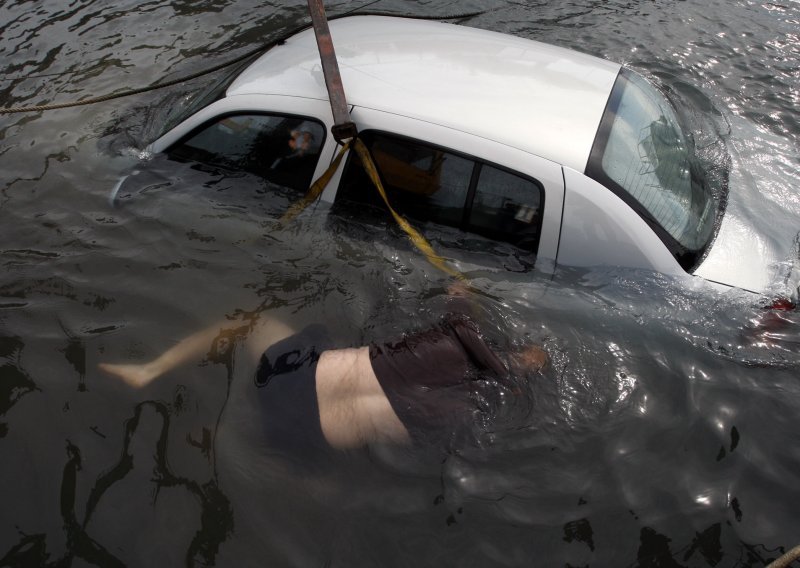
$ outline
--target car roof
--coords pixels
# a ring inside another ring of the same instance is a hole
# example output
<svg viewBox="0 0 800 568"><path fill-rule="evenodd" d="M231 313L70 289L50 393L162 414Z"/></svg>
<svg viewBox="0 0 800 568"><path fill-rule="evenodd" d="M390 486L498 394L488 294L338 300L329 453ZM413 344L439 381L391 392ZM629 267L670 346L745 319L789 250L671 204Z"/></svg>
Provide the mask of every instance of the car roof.
<svg viewBox="0 0 800 568"><path fill-rule="evenodd" d="M351 16L329 22L348 103L405 116L474 134L537 155L583 172L603 113L621 65L575 51L500 33L438 22L383 16ZM328 98L313 30L306 29L266 53L243 72L228 88L227 96L250 94L273 94L322 99Z"/></svg>

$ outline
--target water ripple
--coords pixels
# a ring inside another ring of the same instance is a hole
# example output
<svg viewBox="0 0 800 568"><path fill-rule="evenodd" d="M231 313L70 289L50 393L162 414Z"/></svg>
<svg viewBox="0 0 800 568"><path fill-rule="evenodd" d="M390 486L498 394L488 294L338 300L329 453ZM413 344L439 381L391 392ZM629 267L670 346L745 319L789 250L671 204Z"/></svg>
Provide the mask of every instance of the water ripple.
<svg viewBox="0 0 800 568"><path fill-rule="evenodd" d="M538 342L550 353L549 367L531 377L518 377L517 390L488 388L471 439L452 452L430 456L388 447L345 457L324 474L300 477L258 437L258 417L246 389L252 372L241 350L233 349L182 369L141 397L94 371L98 361L148 358L200 326L226 317L234 322L275 313L294 322L326 321L349 346L386 338L435 322L446 305L446 281L425 263L390 225L357 227L321 210L281 229L274 219L291 199L248 177L197 180L169 166L141 192L112 211L105 199L119 173L145 159L157 171L159 159L140 153L173 107L186 102L205 79L162 92L78 110L1 118L0 237L0 473L3 477L0 564L48 565L80 558L99 564L203 564L354 565L556 565L762 565L796 542L800 457L795 416L800 396L800 322L796 312L768 312L746 294L726 293L641 271L560 269L552 276L541 274L509 247L469 241L445 230L431 234L441 254L488 267L473 274L485 335L503 351ZM800 7L795 3L627 1L525 2L497 0L467 25L508 32L620 61L663 84L687 114L710 163L721 159L720 148L732 151L733 182L741 184L747 212L777 236L798 233ZM242 54L306 20L304 3L257 3L228 0L37 4L14 0L0 4L0 104L7 106L91 96L185 74ZM382 0L369 9L423 15L487 8L479 2ZM357 8L358 2L327 3L332 14ZM241 198L248 192L274 201Z"/></svg>

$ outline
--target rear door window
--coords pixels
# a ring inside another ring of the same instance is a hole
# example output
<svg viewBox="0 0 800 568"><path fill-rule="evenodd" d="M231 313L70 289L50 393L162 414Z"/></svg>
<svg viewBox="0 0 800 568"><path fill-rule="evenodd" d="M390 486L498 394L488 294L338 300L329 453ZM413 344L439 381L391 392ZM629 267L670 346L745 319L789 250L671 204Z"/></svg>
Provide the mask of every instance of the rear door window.
<svg viewBox="0 0 800 568"><path fill-rule="evenodd" d="M246 172L260 176L276 184L298 190L305 190L310 186L324 140L325 131L321 123L312 119L263 114L235 114L217 118L197 129L171 147L167 152L169 158L181 161L192 161L229 170Z"/></svg>
<svg viewBox="0 0 800 568"><path fill-rule="evenodd" d="M419 141L368 130L360 135L371 152L392 207L401 214L417 221L438 223L479 234L495 240L509 242L531 252L537 252L544 201L543 188L537 181L468 156ZM343 174L337 198L337 208L345 208L349 214L362 216L366 214L383 216L388 214L381 198L366 174L357 155L352 152Z"/></svg>
<svg viewBox="0 0 800 568"><path fill-rule="evenodd" d="M526 250L537 250L542 218L541 198L542 194L540 186L531 180L501 169L487 165L481 165L474 197L468 218L468 229L493 239L507 241Z"/></svg>
<svg viewBox="0 0 800 568"><path fill-rule="evenodd" d="M470 160L442 150L410 141L383 136L375 136L368 145L388 193L391 197L390 201L395 209L416 218L434 220L441 223L456 226L461 223L464 204L470 185L474 165Z"/></svg>

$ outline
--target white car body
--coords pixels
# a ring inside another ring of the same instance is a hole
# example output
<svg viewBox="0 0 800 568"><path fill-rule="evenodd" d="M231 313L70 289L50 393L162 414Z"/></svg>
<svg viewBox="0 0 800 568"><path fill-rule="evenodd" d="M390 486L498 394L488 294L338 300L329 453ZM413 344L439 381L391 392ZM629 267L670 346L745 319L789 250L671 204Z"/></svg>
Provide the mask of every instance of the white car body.
<svg viewBox="0 0 800 568"><path fill-rule="evenodd" d="M376 16L353 16L332 21L330 25L352 118L360 132L373 130L417 140L489 163L537 181L543 191L543 209L536 258L554 260L554 264L573 266L618 266L648 269L671 275L696 274L709 281L765 294L774 278L774 264L783 258L767 255L750 230L721 215L716 224L717 237L694 265L686 269L642 215L606 186L587 175L590 157L622 66L589 55L503 34L436 22ZM148 149L154 153L164 152L212 120L242 112L267 112L314 118L329 132L333 122L313 30L306 29L267 51L235 78L221 98L204 107L158 138ZM313 178L326 171L338 148L332 136L325 136ZM342 173L341 168L322 196L323 201L335 202ZM795 295L798 270L785 277ZM726 243L743 244L733 251ZM741 243L741 234L751 235Z"/></svg>

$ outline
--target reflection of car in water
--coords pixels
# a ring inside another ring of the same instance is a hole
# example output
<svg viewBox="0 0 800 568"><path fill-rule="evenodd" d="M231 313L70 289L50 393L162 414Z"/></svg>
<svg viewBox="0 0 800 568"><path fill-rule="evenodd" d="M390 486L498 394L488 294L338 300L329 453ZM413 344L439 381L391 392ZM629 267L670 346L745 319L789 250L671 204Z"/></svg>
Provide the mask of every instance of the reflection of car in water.
<svg viewBox="0 0 800 568"><path fill-rule="evenodd" d="M549 259L560 265L585 266L607 265L649 269L672 275L693 274L715 283L766 293L774 280L777 257L729 250L740 238L723 205L737 196L728 190L726 166L716 180L695 154L694 143L670 102L640 75L605 60L512 36L446 24L386 17L352 16L330 22L354 122L372 153L394 208L419 224L436 223L513 244L535 259ZM333 123L313 32L306 29L231 74L176 114L149 150L173 160L247 172L302 193L328 167L338 147L328 132ZM383 206L353 152L321 197L351 215L380 214ZM133 196L134 177L117 185L111 199L121 203ZM783 273L795 297L799 269Z"/></svg>

